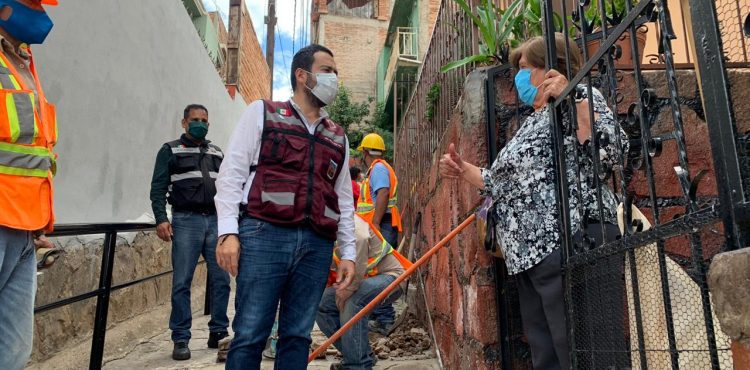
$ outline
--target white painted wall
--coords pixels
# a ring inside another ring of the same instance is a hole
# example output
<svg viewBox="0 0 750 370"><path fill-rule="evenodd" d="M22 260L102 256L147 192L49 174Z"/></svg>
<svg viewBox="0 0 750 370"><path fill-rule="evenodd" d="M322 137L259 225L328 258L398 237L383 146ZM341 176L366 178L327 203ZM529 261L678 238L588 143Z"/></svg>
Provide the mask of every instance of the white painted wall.
<svg viewBox="0 0 750 370"><path fill-rule="evenodd" d="M35 60L48 99L58 107L59 141L55 151L59 154L58 170L55 182L55 206L58 223L126 221L151 213L149 195L150 181L156 154L162 143L176 139L182 131L180 124L183 108L192 102L207 105L211 124L208 137L223 148L245 105L238 94L236 101L230 98L180 0L65 0L57 7L49 7L48 11L55 25L45 44L34 47Z"/></svg>

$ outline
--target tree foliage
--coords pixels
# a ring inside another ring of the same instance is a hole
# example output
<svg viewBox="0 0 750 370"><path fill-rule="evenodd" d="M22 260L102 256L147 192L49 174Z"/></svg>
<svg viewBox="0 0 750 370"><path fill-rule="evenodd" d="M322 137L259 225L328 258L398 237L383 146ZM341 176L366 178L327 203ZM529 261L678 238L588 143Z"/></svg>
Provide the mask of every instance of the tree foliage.
<svg viewBox="0 0 750 370"><path fill-rule="evenodd" d="M349 89L343 86L341 86L338 91L335 101L329 106L326 109L332 120L343 127L348 132L351 125L363 122L370 114L370 101L357 103L351 100L351 93Z"/></svg>
<svg viewBox="0 0 750 370"><path fill-rule="evenodd" d="M383 137L386 144L386 152L383 157L391 163L393 156L393 147L394 143L392 130L393 128L392 123L385 109L384 104L380 103L375 106L374 110L370 111L370 105L374 99L370 97L367 101L359 102L355 102L351 96L351 91L342 85L339 90L335 101L326 109L331 119L345 129L351 149L356 149L364 136L369 133L376 133Z"/></svg>

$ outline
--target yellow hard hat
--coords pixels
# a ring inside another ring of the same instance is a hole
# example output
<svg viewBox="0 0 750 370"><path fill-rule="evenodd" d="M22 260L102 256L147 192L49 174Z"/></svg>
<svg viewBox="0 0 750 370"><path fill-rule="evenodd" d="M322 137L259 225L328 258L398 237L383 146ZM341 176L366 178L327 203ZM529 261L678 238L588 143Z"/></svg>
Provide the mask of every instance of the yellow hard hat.
<svg viewBox="0 0 750 370"><path fill-rule="evenodd" d="M382 151L386 151L384 139L379 135L375 133L370 133L363 138L357 150L362 151L365 149L370 149Z"/></svg>

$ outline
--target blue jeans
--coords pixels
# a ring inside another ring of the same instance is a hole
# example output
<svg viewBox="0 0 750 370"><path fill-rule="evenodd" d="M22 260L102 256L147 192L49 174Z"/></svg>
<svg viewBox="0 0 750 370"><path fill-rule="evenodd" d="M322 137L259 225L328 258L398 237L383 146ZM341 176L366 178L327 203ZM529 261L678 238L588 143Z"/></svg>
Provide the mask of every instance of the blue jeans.
<svg viewBox="0 0 750 370"><path fill-rule="evenodd" d="M239 225L239 234L241 245L235 306L236 314L233 323L235 335L231 345L226 364L226 369L259 369L265 344L273 326L277 308L280 301L277 351L274 369L279 370L289 370L306 369L312 330L319 302L323 293L332 261L333 241L321 237L307 226L293 227L283 227L253 218L241 218Z"/></svg>
<svg viewBox="0 0 750 370"><path fill-rule="evenodd" d="M386 328L387 328L394 324L396 315L395 310L392 304L381 305L372 312L372 320L376 321ZM397 229L393 227L389 218L388 220L380 223L380 231L384 238L394 249L398 248L398 233Z"/></svg>
<svg viewBox="0 0 750 370"><path fill-rule="evenodd" d="M206 261L210 287L211 319L208 324L210 332L226 332L229 324L227 309L230 292L230 279L228 274L217 265L215 252L217 241L217 220L216 215L205 215L197 213L177 211L173 213L173 219L172 226L173 230L172 255L173 277L172 288L172 308L169 325L172 332L172 342L189 341L191 337L190 329L192 323L191 296L191 287L199 256L202 255Z"/></svg>
<svg viewBox="0 0 750 370"><path fill-rule="evenodd" d="M0 226L0 369L15 370L23 369L30 356L32 349L34 303L36 288L36 269L35 250L31 233L27 231L12 229Z"/></svg>
<svg viewBox="0 0 750 370"><path fill-rule="evenodd" d="M335 288L327 288L323 294L316 320L321 331L329 337L354 316L396 279L393 275L377 275L376 276L363 280L359 288L345 303L343 312L339 312L335 302ZM374 359L368 340L368 323L366 318L359 321L337 341L333 344L341 351L343 358L342 364L346 370L372 369ZM397 287L378 307L390 306L402 293L401 289Z"/></svg>

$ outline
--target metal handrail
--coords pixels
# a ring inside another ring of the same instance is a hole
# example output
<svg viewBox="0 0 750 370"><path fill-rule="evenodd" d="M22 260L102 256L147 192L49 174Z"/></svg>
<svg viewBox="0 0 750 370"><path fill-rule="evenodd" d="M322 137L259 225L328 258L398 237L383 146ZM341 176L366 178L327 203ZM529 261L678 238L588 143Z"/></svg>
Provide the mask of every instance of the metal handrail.
<svg viewBox="0 0 750 370"><path fill-rule="evenodd" d="M110 297L112 292L149 281L172 273L173 269L113 286L112 281L113 267L115 258L116 242L118 232L140 232L153 230L156 225L148 223L98 223L94 224L69 224L55 225L54 232L47 235L51 237L72 236L104 234L102 261L100 272L99 287L94 290L36 307L33 312L37 314L92 298L97 296L97 302L92 340L89 369L101 369L103 360L104 348ZM210 286L207 280L204 314L210 314Z"/></svg>

